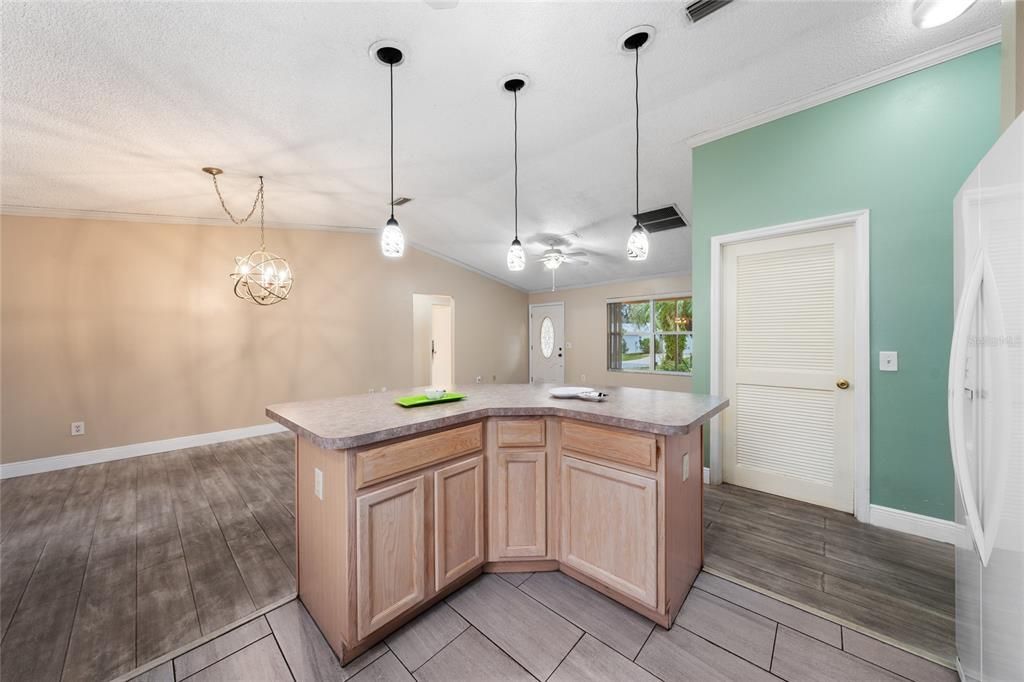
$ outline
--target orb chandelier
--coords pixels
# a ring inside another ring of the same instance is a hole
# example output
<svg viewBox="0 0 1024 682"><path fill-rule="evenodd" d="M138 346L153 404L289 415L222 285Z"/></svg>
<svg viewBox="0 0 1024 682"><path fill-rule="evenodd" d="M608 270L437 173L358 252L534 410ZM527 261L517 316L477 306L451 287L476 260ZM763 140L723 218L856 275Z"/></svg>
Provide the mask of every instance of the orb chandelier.
<svg viewBox="0 0 1024 682"><path fill-rule="evenodd" d="M292 288L294 278L291 268L285 259L267 250L265 243L264 216L264 176L259 176L260 185L249 213L243 218L237 219L227 207L219 188L217 176L223 173L221 169L213 167L203 167L203 171L211 175L216 193L222 208L233 223L239 225L245 224L259 208L260 247L247 255L235 258L235 270L229 275L234 281L234 293L238 298L263 306L271 305L286 300Z"/></svg>
<svg viewBox="0 0 1024 682"><path fill-rule="evenodd" d="M647 259L649 248L649 237L647 232L641 225L639 221L639 114L639 51L647 42L650 36L649 32L645 30L637 30L626 37L622 44L623 49L627 51L633 51L635 55L635 85L634 94L636 119L635 120L636 139L635 150L635 169L636 209L635 224L627 241L627 258L632 261L643 261Z"/></svg>
<svg viewBox="0 0 1024 682"><path fill-rule="evenodd" d="M518 92L526 85L523 78L513 77L505 81L504 88L513 94L514 110L514 238L508 250L506 262L509 271L521 271L525 268L526 260L524 249L518 237Z"/></svg>

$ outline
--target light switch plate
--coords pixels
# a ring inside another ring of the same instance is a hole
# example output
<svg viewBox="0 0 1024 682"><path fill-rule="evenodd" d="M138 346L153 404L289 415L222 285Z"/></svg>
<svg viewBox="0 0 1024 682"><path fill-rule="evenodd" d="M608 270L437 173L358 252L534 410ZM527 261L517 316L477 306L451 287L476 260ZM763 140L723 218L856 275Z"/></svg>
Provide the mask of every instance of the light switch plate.
<svg viewBox="0 0 1024 682"><path fill-rule="evenodd" d="M318 468L314 468L314 492L317 498L322 501L323 499L323 472Z"/></svg>
<svg viewBox="0 0 1024 682"><path fill-rule="evenodd" d="M683 480L684 482L688 480L690 467L689 464L689 453L683 455Z"/></svg>
<svg viewBox="0 0 1024 682"><path fill-rule="evenodd" d="M879 371L894 372L898 371L898 353L894 351L881 351L879 354Z"/></svg>

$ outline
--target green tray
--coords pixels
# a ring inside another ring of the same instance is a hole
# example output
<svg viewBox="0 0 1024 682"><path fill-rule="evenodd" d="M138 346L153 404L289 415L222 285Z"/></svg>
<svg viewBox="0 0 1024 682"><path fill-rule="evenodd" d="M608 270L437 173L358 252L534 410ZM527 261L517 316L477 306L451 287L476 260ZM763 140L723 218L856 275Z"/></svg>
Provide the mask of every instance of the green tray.
<svg viewBox="0 0 1024 682"><path fill-rule="evenodd" d="M431 399L424 395L415 395L396 398L395 403L404 407L415 407L425 405L449 402L460 400L465 398L466 394L456 393L446 393L443 397L436 399Z"/></svg>

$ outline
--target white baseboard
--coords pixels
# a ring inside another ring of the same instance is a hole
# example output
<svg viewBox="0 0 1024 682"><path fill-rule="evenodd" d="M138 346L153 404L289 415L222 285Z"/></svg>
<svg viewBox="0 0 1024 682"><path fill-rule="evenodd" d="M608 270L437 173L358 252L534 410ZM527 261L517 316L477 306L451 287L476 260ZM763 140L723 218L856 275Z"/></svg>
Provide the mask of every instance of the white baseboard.
<svg viewBox="0 0 1024 682"><path fill-rule="evenodd" d="M703 484L709 484L710 480L710 467L703 467Z"/></svg>
<svg viewBox="0 0 1024 682"><path fill-rule="evenodd" d="M945 543L956 544L958 539L962 537L965 531L964 527L954 522L896 509L872 504L870 508L870 523L880 527L916 535Z"/></svg>
<svg viewBox="0 0 1024 682"><path fill-rule="evenodd" d="M10 478L128 458L160 453L281 432L288 430L276 422L254 426L239 428L127 445L9 463L0 465L0 479Z"/></svg>

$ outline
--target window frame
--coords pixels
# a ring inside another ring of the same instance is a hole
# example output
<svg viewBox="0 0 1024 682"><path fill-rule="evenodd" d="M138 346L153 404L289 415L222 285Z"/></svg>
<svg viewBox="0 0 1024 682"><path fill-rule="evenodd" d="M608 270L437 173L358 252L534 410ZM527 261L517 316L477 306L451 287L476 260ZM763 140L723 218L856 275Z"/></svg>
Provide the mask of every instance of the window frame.
<svg viewBox="0 0 1024 682"><path fill-rule="evenodd" d="M691 329L687 331L657 331L657 323L655 318L656 302L663 301L689 299L692 312L693 301L692 292L678 292L645 296L631 296L606 299L606 338L609 351L606 358L606 371L627 374L636 374L693 377L692 369L688 372L656 369L657 344L656 339L660 336L690 337L691 369L693 342L692 316L690 321ZM650 330L643 333L619 333L619 338L632 337L647 338L649 342L648 369L632 369L616 368L611 366L612 334L611 306L628 303L647 303L650 307Z"/></svg>

